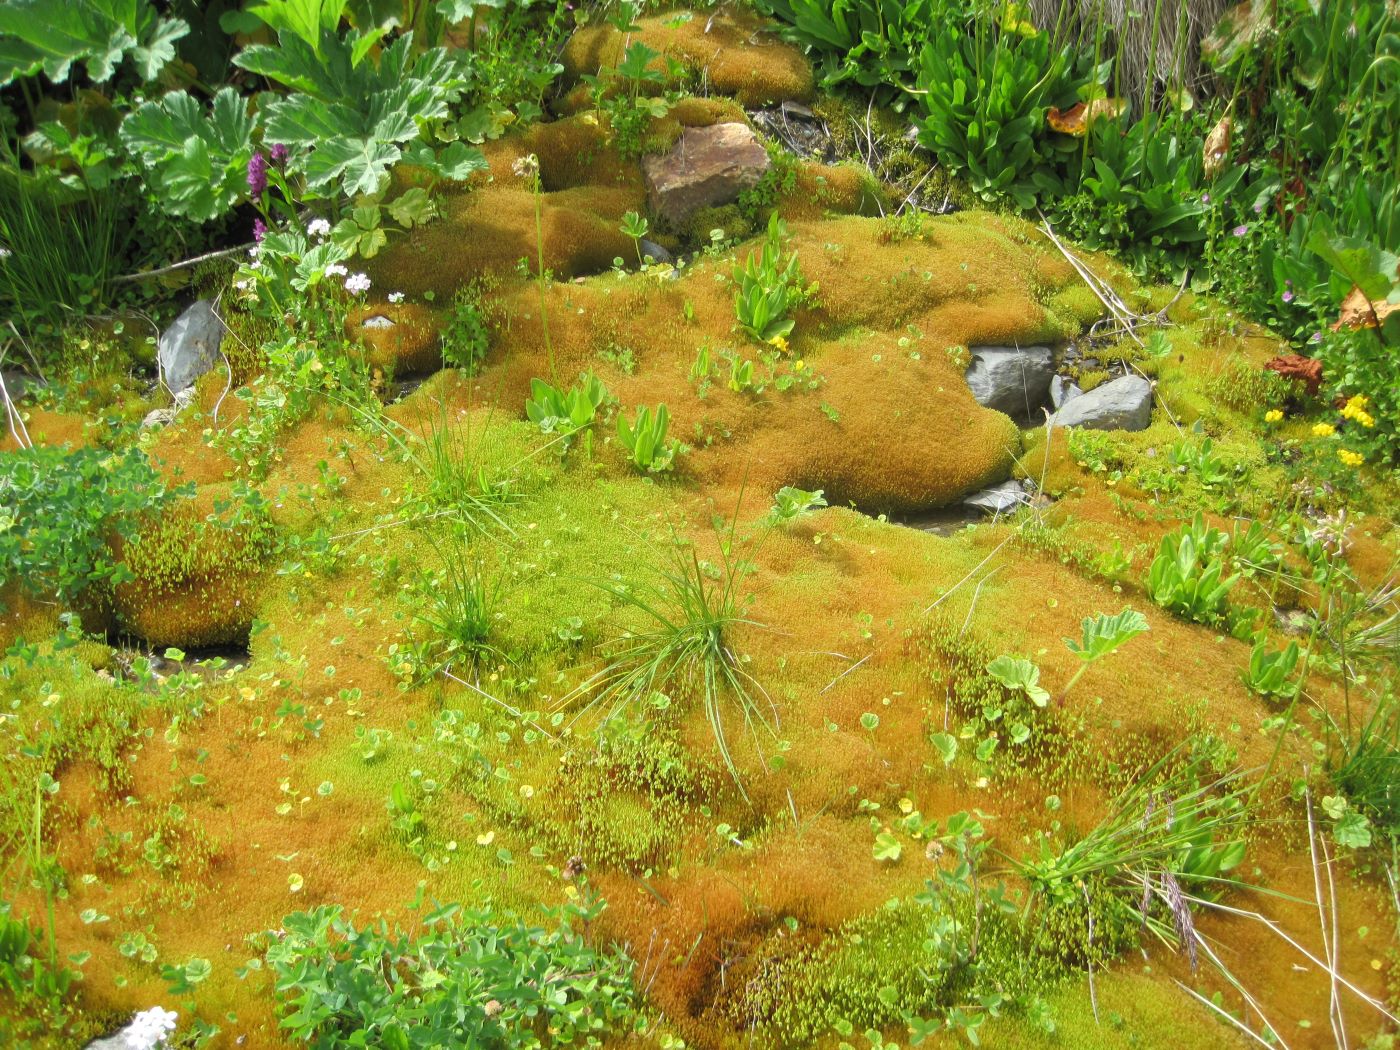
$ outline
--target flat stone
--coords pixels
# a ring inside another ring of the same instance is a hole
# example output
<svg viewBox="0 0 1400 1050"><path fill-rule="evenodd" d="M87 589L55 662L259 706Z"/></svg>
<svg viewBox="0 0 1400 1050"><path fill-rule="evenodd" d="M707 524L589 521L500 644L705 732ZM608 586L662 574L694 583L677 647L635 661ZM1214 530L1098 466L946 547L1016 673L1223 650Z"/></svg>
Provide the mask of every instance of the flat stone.
<svg viewBox="0 0 1400 1050"><path fill-rule="evenodd" d="M652 213L661 221L675 229L682 228L698 210L733 203L743 191L756 185L772 166L767 152L747 124L733 122L686 129L672 150L663 156L650 156L642 159Z"/></svg>
<svg viewBox="0 0 1400 1050"><path fill-rule="evenodd" d="M381 314L376 314L365 319L362 323L362 328L373 329L385 329L394 327L396 322L390 318Z"/></svg>
<svg viewBox="0 0 1400 1050"><path fill-rule="evenodd" d="M1088 429L1138 431L1146 429L1150 425L1153 402L1153 387L1150 381L1138 375L1125 375L1086 392L1068 402L1051 417L1051 426L1078 426Z"/></svg>
<svg viewBox="0 0 1400 1050"><path fill-rule="evenodd" d="M1007 513L1022 505L1031 502L1020 481L1012 478L997 485L991 486L964 498L961 502L965 505L983 510L990 513L1001 514Z"/></svg>
<svg viewBox="0 0 1400 1050"><path fill-rule="evenodd" d="M1052 407L1057 410L1074 397L1080 396L1083 392L1079 386L1065 376L1055 375L1050 381L1049 394Z"/></svg>
<svg viewBox="0 0 1400 1050"><path fill-rule="evenodd" d="M1047 402L1053 372L1053 352L1046 346L1013 347L995 346L970 347L971 362L966 373L966 380L976 400L983 406L1001 411L1014 418L1027 419L1034 417Z"/></svg>
<svg viewBox="0 0 1400 1050"><path fill-rule="evenodd" d="M201 298L182 313L160 337L158 347L158 361L162 380L173 395L193 385L198 378L212 369L217 361L225 327L215 312L212 301Z"/></svg>

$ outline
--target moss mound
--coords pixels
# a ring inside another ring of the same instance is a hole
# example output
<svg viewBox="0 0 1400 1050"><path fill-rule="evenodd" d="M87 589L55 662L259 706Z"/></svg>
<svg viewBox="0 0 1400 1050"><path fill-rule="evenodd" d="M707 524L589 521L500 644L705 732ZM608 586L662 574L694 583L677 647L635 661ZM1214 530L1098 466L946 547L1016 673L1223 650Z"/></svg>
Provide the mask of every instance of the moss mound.
<svg viewBox="0 0 1400 1050"><path fill-rule="evenodd" d="M736 97L744 106L767 105L786 100L805 101L813 95L814 81L811 66L797 49L777 39L768 26L752 14L732 7L706 12L676 11L640 19L637 31L626 36L610 25L587 27L572 35L562 57L566 75L574 78L620 64L627 43L636 39L664 55L681 61L689 75L708 83L715 91Z"/></svg>

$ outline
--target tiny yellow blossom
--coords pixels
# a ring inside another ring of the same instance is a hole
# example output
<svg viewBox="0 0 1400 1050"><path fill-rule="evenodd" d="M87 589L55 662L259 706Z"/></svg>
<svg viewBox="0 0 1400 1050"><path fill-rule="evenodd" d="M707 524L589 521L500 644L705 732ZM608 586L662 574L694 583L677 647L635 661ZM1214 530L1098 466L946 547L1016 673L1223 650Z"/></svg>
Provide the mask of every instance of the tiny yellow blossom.
<svg viewBox="0 0 1400 1050"><path fill-rule="evenodd" d="M1266 412L1264 418L1266 423L1276 423L1282 420L1284 415L1282 411L1278 409L1273 409Z"/></svg>
<svg viewBox="0 0 1400 1050"><path fill-rule="evenodd" d="M768 342L781 353L787 353L789 350L789 345L786 339L781 335L776 335Z"/></svg>
<svg viewBox="0 0 1400 1050"><path fill-rule="evenodd" d="M1335 427L1327 423L1317 423L1312 428L1312 434L1316 437L1323 438L1331 436L1335 433Z"/></svg>
<svg viewBox="0 0 1400 1050"><path fill-rule="evenodd" d="M1364 457L1360 454L1350 450L1343 448L1338 450L1338 457L1345 466L1352 468L1357 468L1363 463Z"/></svg>
<svg viewBox="0 0 1400 1050"><path fill-rule="evenodd" d="M799 359L794 362L794 372L800 372L806 368L804 359Z"/></svg>

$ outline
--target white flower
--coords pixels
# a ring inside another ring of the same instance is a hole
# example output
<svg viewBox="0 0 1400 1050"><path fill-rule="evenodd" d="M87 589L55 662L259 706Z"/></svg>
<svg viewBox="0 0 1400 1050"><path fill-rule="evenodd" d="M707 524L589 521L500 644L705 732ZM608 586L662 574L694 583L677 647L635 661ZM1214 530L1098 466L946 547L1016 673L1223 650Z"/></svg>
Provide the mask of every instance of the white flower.
<svg viewBox="0 0 1400 1050"><path fill-rule="evenodd" d="M177 1025L178 1013L155 1006L148 1010L137 1013L132 1020L119 1034L125 1046L130 1050L152 1050L156 1047L165 1045L168 1034L174 1031Z"/></svg>
<svg viewBox="0 0 1400 1050"><path fill-rule="evenodd" d="M387 298L389 302L395 304L403 302L404 298L404 293L400 291L388 293Z"/></svg>
<svg viewBox="0 0 1400 1050"><path fill-rule="evenodd" d="M331 226L327 219L322 218L318 218L313 220L308 224L307 229L308 234L319 239L323 239L331 233Z"/></svg>
<svg viewBox="0 0 1400 1050"><path fill-rule="evenodd" d="M371 286L371 280L365 273L355 273L346 278L345 283L345 290L354 294L361 294L367 292Z"/></svg>
<svg viewBox="0 0 1400 1050"><path fill-rule="evenodd" d="M261 245L255 244L247 250L249 257L255 260L259 258L261 249Z"/></svg>
<svg viewBox="0 0 1400 1050"><path fill-rule="evenodd" d="M347 267L340 263L332 263L325 268L325 275L328 277L340 277L348 274Z"/></svg>
<svg viewBox="0 0 1400 1050"><path fill-rule="evenodd" d="M237 280L232 283L235 289L241 292L247 291L250 286L250 281L245 279L246 280Z"/></svg>

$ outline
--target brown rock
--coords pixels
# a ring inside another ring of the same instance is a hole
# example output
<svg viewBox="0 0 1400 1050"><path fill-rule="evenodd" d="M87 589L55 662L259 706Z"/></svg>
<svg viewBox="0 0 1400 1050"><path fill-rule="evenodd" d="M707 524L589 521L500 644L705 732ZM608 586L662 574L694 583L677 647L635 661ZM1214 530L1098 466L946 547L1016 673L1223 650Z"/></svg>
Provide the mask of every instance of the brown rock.
<svg viewBox="0 0 1400 1050"><path fill-rule="evenodd" d="M643 164L651 210L659 220L674 229L682 228L699 209L732 203L741 192L756 185L772 165L767 152L747 125L735 122L687 129L669 154L645 158Z"/></svg>
<svg viewBox="0 0 1400 1050"><path fill-rule="evenodd" d="M1298 380L1305 385L1309 395L1316 395L1322 383L1322 363L1318 360L1295 354L1277 356L1264 364L1265 369L1275 372L1285 378Z"/></svg>

